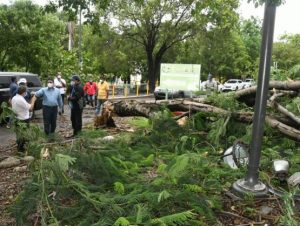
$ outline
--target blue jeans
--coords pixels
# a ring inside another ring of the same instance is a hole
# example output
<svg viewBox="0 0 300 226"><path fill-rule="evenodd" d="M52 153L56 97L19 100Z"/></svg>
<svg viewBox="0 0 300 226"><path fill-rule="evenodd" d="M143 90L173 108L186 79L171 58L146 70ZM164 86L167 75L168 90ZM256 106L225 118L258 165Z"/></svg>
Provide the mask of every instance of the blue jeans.
<svg viewBox="0 0 300 226"><path fill-rule="evenodd" d="M95 114L98 115L100 113L100 109L102 105L106 100L107 99L97 99L97 103L96 110Z"/></svg>
<svg viewBox="0 0 300 226"><path fill-rule="evenodd" d="M91 104L89 105L94 106L95 99L95 95L87 95L87 100L88 104Z"/></svg>

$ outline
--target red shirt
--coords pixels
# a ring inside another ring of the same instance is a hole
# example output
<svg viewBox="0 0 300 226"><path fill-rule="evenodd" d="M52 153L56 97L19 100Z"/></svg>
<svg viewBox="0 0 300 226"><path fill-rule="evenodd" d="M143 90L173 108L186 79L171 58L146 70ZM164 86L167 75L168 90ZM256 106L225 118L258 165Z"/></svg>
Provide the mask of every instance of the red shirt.
<svg viewBox="0 0 300 226"><path fill-rule="evenodd" d="M84 92L89 95L91 96L96 94L97 86L95 82L89 83L91 82L87 82L84 87Z"/></svg>

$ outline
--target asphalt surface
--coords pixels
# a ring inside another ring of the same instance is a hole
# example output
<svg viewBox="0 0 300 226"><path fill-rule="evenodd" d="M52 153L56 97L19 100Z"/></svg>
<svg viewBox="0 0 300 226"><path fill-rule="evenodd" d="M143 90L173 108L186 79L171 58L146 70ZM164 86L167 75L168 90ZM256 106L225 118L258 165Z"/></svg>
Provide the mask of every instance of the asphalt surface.
<svg viewBox="0 0 300 226"><path fill-rule="evenodd" d="M15 134L11 129L7 129L5 126L1 126L0 129L0 151L4 148L11 143L15 141L16 137L15 139Z"/></svg>

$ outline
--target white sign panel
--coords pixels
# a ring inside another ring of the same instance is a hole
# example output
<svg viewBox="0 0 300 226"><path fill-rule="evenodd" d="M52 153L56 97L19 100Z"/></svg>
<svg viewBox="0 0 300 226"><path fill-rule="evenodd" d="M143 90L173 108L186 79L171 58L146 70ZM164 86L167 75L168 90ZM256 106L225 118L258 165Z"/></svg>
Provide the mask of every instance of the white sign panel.
<svg viewBox="0 0 300 226"><path fill-rule="evenodd" d="M161 64L160 79L160 86L162 89L177 90L194 91L198 91L200 88L200 81L201 65L195 64Z"/></svg>

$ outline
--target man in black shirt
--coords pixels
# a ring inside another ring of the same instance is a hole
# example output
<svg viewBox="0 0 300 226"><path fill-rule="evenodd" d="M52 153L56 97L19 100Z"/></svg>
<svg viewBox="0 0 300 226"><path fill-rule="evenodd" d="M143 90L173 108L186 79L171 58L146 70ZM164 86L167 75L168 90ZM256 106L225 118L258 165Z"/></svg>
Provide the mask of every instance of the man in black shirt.
<svg viewBox="0 0 300 226"><path fill-rule="evenodd" d="M82 86L80 82L80 78L76 75L73 75L71 79L70 95L69 95L68 99L70 103L71 111L71 119L73 131L73 136L76 136L80 131L81 133L82 125L82 114L85 100L84 99L84 91Z"/></svg>

